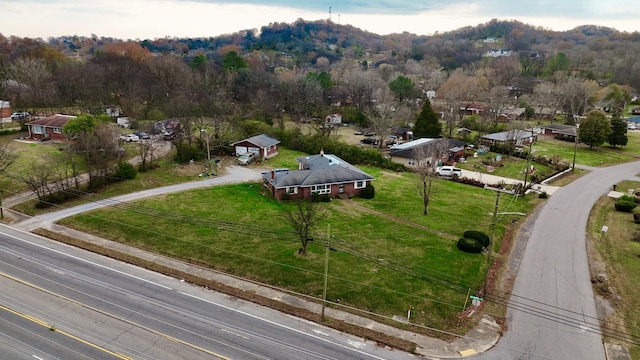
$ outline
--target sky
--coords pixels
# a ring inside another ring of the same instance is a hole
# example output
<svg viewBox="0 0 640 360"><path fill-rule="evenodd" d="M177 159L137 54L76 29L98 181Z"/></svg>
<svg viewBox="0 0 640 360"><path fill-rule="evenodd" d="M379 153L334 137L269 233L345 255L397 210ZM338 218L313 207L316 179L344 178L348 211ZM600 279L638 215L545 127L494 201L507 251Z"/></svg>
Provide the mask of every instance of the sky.
<svg viewBox="0 0 640 360"><path fill-rule="evenodd" d="M335 23L352 26L381 35L406 32L422 35L441 33L464 27L487 23L492 19L515 20L531 25L559 31L568 30L581 25L599 25L629 32L640 31L640 8L635 0L388 0L343 0L339 1L321 0L229 0L225 1L203 0L0 0L0 31L2 35L45 39L68 35L108 37L137 40L180 37L210 37L250 29L257 29L275 22L294 23L298 18L310 21L330 19Z"/></svg>

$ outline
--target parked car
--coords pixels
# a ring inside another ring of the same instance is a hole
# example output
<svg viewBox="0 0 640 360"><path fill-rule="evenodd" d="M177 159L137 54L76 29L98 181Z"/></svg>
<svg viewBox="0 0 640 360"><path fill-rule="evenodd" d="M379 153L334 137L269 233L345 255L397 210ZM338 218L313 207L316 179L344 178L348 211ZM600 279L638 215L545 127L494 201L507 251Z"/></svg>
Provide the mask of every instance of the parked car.
<svg viewBox="0 0 640 360"><path fill-rule="evenodd" d="M174 132L163 131L163 139L166 141L171 141L176 139L176 136Z"/></svg>
<svg viewBox="0 0 640 360"><path fill-rule="evenodd" d="M634 123L628 123L627 125L627 129L630 130L637 130L638 128L638 126Z"/></svg>
<svg viewBox="0 0 640 360"><path fill-rule="evenodd" d="M248 152L239 156L237 161L239 165L244 165L244 166L248 165L253 162L254 162L257 157L256 153L252 152Z"/></svg>
<svg viewBox="0 0 640 360"><path fill-rule="evenodd" d="M147 140L145 139L150 139L150 135L147 132L141 131L133 133L136 135L141 139Z"/></svg>
<svg viewBox="0 0 640 360"><path fill-rule="evenodd" d="M120 136L120 139L126 142L139 142L140 140L140 138L135 134L124 134Z"/></svg>
<svg viewBox="0 0 640 360"><path fill-rule="evenodd" d="M440 176L447 177L461 177L462 175L462 170L458 168L456 168L452 166L441 166L443 167L438 167L436 170L436 174Z"/></svg>
<svg viewBox="0 0 640 360"><path fill-rule="evenodd" d="M11 114L11 119L14 120L21 120L29 118L30 114L28 112L24 111L19 111L21 112L15 112Z"/></svg>
<svg viewBox="0 0 640 360"><path fill-rule="evenodd" d="M365 136L369 137L374 136L377 134L374 132L368 131L370 132L365 132L364 135Z"/></svg>
<svg viewBox="0 0 640 360"><path fill-rule="evenodd" d="M368 137L366 138L365 138L360 141L362 144L373 145L377 145L379 141L379 139L374 137Z"/></svg>

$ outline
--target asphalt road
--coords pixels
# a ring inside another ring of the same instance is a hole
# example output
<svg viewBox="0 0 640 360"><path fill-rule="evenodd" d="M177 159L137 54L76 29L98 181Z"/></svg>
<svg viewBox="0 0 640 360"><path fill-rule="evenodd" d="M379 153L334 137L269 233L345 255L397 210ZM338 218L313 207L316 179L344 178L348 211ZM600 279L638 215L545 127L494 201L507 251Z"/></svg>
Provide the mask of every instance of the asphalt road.
<svg viewBox="0 0 640 360"><path fill-rule="evenodd" d="M590 173L555 192L544 206L533 227L522 258L509 303L508 315L508 329L495 348L477 357L481 359L605 359L599 322L591 283L586 250L585 232L590 211L597 200L608 193L618 181L635 178L640 172L640 161L606 168L593 169Z"/></svg>
<svg viewBox="0 0 640 360"><path fill-rule="evenodd" d="M228 296L187 284L179 280L142 269L0 225L0 301L5 307L44 328L55 327L57 336L64 332L74 336L79 343L76 356L58 356L62 359L87 358L100 358L111 353L118 358L153 359L403 359L415 359L413 355L380 347L374 343ZM12 351L23 352L28 350L17 350L11 341L13 328L26 328L26 324L16 325L0 321L0 353ZM87 350L82 349L83 344L94 344Z"/></svg>

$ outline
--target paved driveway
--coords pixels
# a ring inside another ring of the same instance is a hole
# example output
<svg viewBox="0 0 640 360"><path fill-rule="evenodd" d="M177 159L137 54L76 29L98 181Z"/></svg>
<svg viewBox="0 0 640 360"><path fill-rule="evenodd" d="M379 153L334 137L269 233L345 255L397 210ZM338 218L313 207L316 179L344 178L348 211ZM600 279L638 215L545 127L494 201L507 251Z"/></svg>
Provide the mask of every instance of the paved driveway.
<svg viewBox="0 0 640 360"><path fill-rule="evenodd" d="M192 189L203 188L219 185L246 182L253 182L262 180L260 172L245 167L235 166L226 167L226 174L222 176L209 177L202 180L183 183L131 193L119 196L53 212L39 215L28 219L14 225L30 231L42 227L47 227L51 224L61 219L81 213L112 205L121 202L126 202L159 195L184 191Z"/></svg>

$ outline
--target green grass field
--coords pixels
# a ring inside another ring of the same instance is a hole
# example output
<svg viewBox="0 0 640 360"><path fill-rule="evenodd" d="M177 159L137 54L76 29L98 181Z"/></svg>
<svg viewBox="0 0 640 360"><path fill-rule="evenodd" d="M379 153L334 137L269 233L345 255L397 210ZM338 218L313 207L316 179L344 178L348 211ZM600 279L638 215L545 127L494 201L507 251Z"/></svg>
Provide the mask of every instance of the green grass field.
<svg viewBox="0 0 640 360"><path fill-rule="evenodd" d="M473 323L457 320L456 314L463 309L469 288L473 292L483 285L487 256L462 253L454 246L465 230L479 230L491 235L492 215L496 194L490 191L439 179L433 182L428 216L422 215L423 207L414 176L409 173L394 173L371 167L361 168L375 177L375 199L334 200L329 203L320 203L326 213L324 219L316 229L307 256L298 256L299 243L282 216L289 204L275 202L265 193L261 184L244 184L192 191L136 202L126 210L111 209L101 210L63 220L63 224L108 238L252 279L269 283L320 298L322 294L325 249L324 244L328 231L334 240L359 250L330 252L328 300L389 316L405 314L409 306L414 308L412 320L419 324L462 333ZM141 174L134 180L114 184L98 196L108 197L197 178L194 174L182 174L176 165L168 160L156 171ZM619 150L604 146L593 150L578 147L577 163L595 166L633 160L640 147L640 134L630 133L630 145ZM502 195L498 212L528 212L541 201L533 195L523 198ZM538 153L559 154L566 161L573 158L573 144L559 141L541 141L534 146ZM280 149L280 155L260 165L275 168L297 168L296 158L304 153ZM503 158L506 166L496 169L493 174L517 178L524 168L524 160ZM498 249L506 228L519 219L517 215L500 216L496 224L494 250ZM37 148L27 147L32 156L38 156Z"/></svg>
<svg viewBox="0 0 640 360"><path fill-rule="evenodd" d="M588 233L604 265L608 280L595 287L596 292L610 301L617 313L610 316L604 324L605 328L616 331L622 331L636 337L640 337L640 316L637 310L640 306L640 289L637 285L640 281L640 225L634 223L632 214L616 211L614 207L615 200L603 196L594 206L589 223ZM625 192L629 189L640 189L640 182L625 181L618 184L618 190ZM631 346L630 350L633 359L640 358L640 346ZM603 225L609 226L606 235L601 230ZM617 343L616 339L607 339L612 342ZM614 326L614 324L625 324L622 326ZM634 212L639 212L637 207Z"/></svg>
<svg viewBox="0 0 640 360"><path fill-rule="evenodd" d="M329 203L318 203L324 208L325 218L317 228L307 256L298 256L299 242L284 219L284 209L292 204L275 202L266 195L261 184L241 184L168 195L158 199L139 201L128 211L112 209L96 211L64 220L63 224L108 238L279 286L320 298L322 294L325 241L328 229L336 244L346 244L359 250L354 253L342 251L331 252L328 298L333 301L389 316L405 314L408 306L416 308L414 320L419 324L457 331L460 323L452 320L463 307L468 290L475 292L483 283L487 260L485 255L463 253L456 249L456 242L464 231L473 229L490 233L495 194L486 190L443 180L434 181L429 217L422 215L422 202L410 173L391 173L371 168L364 168L375 176L376 197L372 199L333 200ZM499 211L527 211L539 200L532 198L513 198L504 196ZM511 218L499 217L495 239L501 238L506 225L511 223ZM268 161L272 164L288 165L293 154L285 154L282 160ZM147 215L156 211L161 215Z"/></svg>

